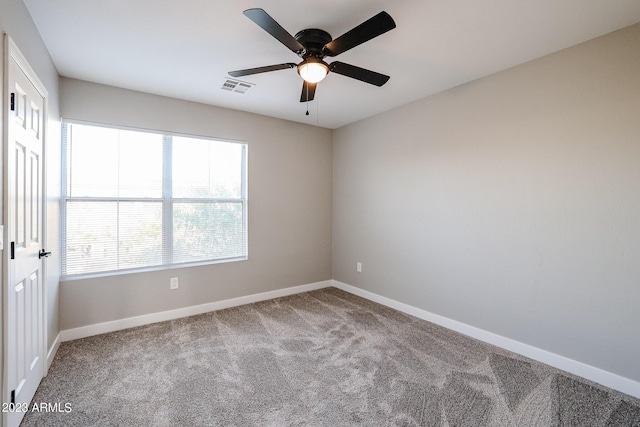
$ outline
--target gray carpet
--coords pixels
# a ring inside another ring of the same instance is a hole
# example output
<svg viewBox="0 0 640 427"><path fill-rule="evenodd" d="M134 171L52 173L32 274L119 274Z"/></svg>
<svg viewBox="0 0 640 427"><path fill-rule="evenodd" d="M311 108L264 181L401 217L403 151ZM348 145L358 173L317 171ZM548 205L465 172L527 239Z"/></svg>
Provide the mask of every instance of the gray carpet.
<svg viewBox="0 0 640 427"><path fill-rule="evenodd" d="M405 426L640 426L640 401L560 371L336 289L326 289L63 343L48 374L32 401L71 404L71 413L27 413L22 426Z"/></svg>

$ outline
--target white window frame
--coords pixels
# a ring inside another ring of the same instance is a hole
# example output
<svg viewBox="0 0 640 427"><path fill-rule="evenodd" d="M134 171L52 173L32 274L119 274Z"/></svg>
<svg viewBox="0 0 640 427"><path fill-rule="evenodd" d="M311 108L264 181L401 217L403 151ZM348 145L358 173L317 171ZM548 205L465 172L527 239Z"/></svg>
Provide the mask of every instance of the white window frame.
<svg viewBox="0 0 640 427"><path fill-rule="evenodd" d="M66 255L62 255L62 280L72 280L161 270L242 261L248 261L248 146L246 142L227 139L221 139L198 135L162 131L92 122L62 119L61 186L61 248L63 252L67 249L66 219L67 215L66 203L70 201L113 202L142 202L157 201L162 203L162 264L143 267L126 268L106 271L72 274L66 275ZM71 197L67 194L69 189L68 176L68 167L69 160L66 133L67 124L83 125L163 135L163 181L161 198L109 197ZM171 141L172 137L181 137L240 144L244 146L241 194L241 198L172 198L172 172ZM173 229L173 202L182 203L196 202L219 203L242 203L243 229L243 243L244 253L238 257L218 258L177 263L172 263Z"/></svg>

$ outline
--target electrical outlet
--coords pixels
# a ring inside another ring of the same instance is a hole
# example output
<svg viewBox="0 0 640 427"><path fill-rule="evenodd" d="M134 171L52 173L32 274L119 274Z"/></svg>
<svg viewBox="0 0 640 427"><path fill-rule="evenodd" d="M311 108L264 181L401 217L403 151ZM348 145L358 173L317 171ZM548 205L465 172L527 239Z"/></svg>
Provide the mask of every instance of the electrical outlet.
<svg viewBox="0 0 640 427"><path fill-rule="evenodd" d="M363 272L362 271L362 264L361 262L357 262L356 265L356 271L359 273Z"/></svg>
<svg viewBox="0 0 640 427"><path fill-rule="evenodd" d="M170 279L170 288L171 290L175 290L179 288L179 281L178 277L175 277Z"/></svg>

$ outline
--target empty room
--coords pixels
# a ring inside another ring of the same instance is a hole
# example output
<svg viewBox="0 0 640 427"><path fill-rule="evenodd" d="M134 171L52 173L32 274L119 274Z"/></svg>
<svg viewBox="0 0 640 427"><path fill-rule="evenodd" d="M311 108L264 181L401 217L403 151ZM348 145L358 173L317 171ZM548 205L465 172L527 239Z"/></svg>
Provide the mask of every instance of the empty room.
<svg viewBox="0 0 640 427"><path fill-rule="evenodd" d="M636 0L330 1L156 1L0 0L2 107L1 338L2 426L640 426L640 3Z"/></svg>

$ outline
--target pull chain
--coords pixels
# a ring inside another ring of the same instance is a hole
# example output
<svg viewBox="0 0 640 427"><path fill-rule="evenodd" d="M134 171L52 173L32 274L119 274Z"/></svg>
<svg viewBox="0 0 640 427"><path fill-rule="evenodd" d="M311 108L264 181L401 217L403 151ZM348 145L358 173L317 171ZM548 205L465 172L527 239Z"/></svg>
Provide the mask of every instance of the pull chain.
<svg viewBox="0 0 640 427"><path fill-rule="evenodd" d="M304 86L306 89L306 104L307 110L305 114L307 116L309 116L309 111L308 107L309 99L309 93L308 83L305 82Z"/></svg>

